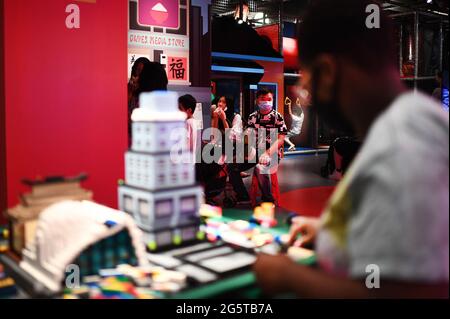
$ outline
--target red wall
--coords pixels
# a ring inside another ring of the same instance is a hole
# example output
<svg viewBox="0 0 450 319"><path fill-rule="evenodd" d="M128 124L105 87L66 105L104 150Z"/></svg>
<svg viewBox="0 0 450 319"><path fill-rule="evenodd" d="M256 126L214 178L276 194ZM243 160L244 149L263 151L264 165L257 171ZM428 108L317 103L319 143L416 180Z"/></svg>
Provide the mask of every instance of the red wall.
<svg viewBox="0 0 450 319"><path fill-rule="evenodd" d="M2 212L6 209L7 205L6 192L6 164L5 131L5 101L4 90L5 86L4 75L4 29L3 16L4 0L0 0L0 17L2 17L2 20L0 20L0 223L2 223Z"/></svg>
<svg viewBox="0 0 450 319"><path fill-rule="evenodd" d="M117 180L123 177L124 167L123 156L127 146L127 100L126 96L127 68L127 0L99 0L95 1L53 0L32 1L28 0L5 0L5 16L6 140L6 151L8 206L16 205L20 192L29 190L20 184L23 177L32 178L49 175L75 175L81 172L89 173L89 178L83 186L93 190L95 200L109 206L116 207ZM81 29L66 29L66 6L71 3L78 4L81 12Z"/></svg>
<svg viewBox="0 0 450 319"><path fill-rule="evenodd" d="M283 39L283 49L284 65L284 69L287 70L298 70L299 68L299 56L298 45L298 41L299 40L291 38L285 37Z"/></svg>
<svg viewBox="0 0 450 319"><path fill-rule="evenodd" d="M279 43L279 25L277 24L272 24L274 25L270 25L256 28L255 29L260 36L264 36L270 39L273 49L277 52L279 52L280 48Z"/></svg>

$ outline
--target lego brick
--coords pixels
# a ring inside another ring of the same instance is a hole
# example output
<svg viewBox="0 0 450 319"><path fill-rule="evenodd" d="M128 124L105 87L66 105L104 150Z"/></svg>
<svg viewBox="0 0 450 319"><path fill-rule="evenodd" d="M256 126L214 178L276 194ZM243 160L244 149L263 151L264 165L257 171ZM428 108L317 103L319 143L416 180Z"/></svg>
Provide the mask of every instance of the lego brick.
<svg viewBox="0 0 450 319"><path fill-rule="evenodd" d="M171 251L166 253L167 254L171 256L178 256L192 253L218 246L215 244L209 242L205 242L205 243L196 244L188 247L185 247L172 250Z"/></svg>
<svg viewBox="0 0 450 319"><path fill-rule="evenodd" d="M221 256L201 261L199 264L204 267L218 273L223 273L252 265L256 259L254 255L244 252L238 252L224 256Z"/></svg>
<svg viewBox="0 0 450 319"><path fill-rule="evenodd" d="M155 239L159 247L160 246L161 247L170 246L173 242L174 235L172 231L171 230L167 230L165 231L159 232L155 234Z"/></svg>
<svg viewBox="0 0 450 319"><path fill-rule="evenodd" d="M218 276L213 273L193 265L186 264L176 268L176 270L181 272L194 279L201 283L205 283L217 280Z"/></svg>
<svg viewBox="0 0 450 319"><path fill-rule="evenodd" d="M125 154L125 160L126 184L136 187L151 190L156 190L193 185L195 182L195 168L193 164L189 163L189 158L192 154L185 153L182 160L178 163L174 163L171 159L170 155L164 154L153 154L130 151Z"/></svg>
<svg viewBox="0 0 450 319"><path fill-rule="evenodd" d="M178 94L174 92L166 91L163 92L159 91L153 91L155 92L142 93L139 97L140 107L152 111L152 113L165 113L169 114L174 113L179 113L178 104Z"/></svg>
<svg viewBox="0 0 450 319"><path fill-rule="evenodd" d="M224 247L220 247L215 249L208 250L186 256L185 259L189 261L194 263L206 259L232 253L233 251L232 247L225 246Z"/></svg>
<svg viewBox="0 0 450 319"><path fill-rule="evenodd" d="M181 261L173 257L161 254L147 254L148 260L152 263L154 263L163 267L170 268L176 267L181 265Z"/></svg>
<svg viewBox="0 0 450 319"><path fill-rule="evenodd" d="M197 237L197 233L199 230L199 226L196 225L194 226L187 227L180 229L180 235L183 242L187 242L195 240Z"/></svg>

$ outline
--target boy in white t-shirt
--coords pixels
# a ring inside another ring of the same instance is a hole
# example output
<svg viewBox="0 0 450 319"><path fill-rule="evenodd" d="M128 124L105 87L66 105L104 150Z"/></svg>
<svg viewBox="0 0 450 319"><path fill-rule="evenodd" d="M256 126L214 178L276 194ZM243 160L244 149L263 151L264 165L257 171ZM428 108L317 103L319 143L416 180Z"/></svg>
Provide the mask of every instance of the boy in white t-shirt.
<svg viewBox="0 0 450 319"><path fill-rule="evenodd" d="M187 143L189 150L193 152L196 148L197 134L197 128L195 120L193 116L194 115L197 103L196 99L191 95L187 94L182 96L178 98L179 107L180 111L186 113L187 117L186 121L187 137Z"/></svg>

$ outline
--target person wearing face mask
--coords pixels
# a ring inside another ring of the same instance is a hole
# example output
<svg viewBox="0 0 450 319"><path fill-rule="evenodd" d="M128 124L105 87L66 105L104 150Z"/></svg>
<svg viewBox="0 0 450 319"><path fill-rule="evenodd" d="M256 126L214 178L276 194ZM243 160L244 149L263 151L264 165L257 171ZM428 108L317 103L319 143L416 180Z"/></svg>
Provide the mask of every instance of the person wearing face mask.
<svg viewBox="0 0 450 319"><path fill-rule="evenodd" d="M246 136L252 135L256 138L255 145L257 149L253 151L253 155L249 154L249 157L257 156L256 161L242 164L233 164L229 165L229 170L230 180L236 193L245 198L250 198L241 177L240 172L247 170L254 167L259 186L261 190L261 198L263 202L275 202L272 192L271 187L270 173L267 167L273 167L278 164L281 157L284 140L287 133L287 128L285 124L283 116L273 108L273 96L272 92L266 89L259 89L256 94L256 101L257 111L250 115L247 124ZM270 134L272 130L275 134Z"/></svg>
<svg viewBox="0 0 450 319"><path fill-rule="evenodd" d="M448 298L449 262L449 118L433 99L422 94L408 91L401 82L396 59L393 24L378 2L371 0L317 0L307 9L299 29L299 56L302 69L302 86L312 94L312 107L327 124L340 131L354 132L363 141L363 145L330 199L320 219L293 219L290 244L299 245L314 245L319 266L313 269L295 263L285 255L274 256L260 255L254 266L259 284L267 294L292 292L301 297L314 298ZM366 23L369 15L365 9L375 6L379 9L379 28L369 28Z"/></svg>

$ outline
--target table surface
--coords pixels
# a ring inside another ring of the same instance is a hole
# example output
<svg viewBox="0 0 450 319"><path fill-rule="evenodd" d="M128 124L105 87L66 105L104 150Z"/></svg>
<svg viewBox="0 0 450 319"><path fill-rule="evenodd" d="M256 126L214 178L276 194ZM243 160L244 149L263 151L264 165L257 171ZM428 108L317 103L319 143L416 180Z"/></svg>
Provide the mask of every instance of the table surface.
<svg viewBox="0 0 450 319"><path fill-rule="evenodd" d="M228 294L234 298L238 297L249 298L256 298L261 296L261 293L256 284L256 280L252 271L247 271L240 274L224 279L196 288L185 290L172 296L172 298L179 299L189 298L192 299L211 298L224 296L228 296ZM277 226L268 229L266 228L263 230L276 236L289 233L289 227L286 222L289 212L285 210L277 208L276 212ZM253 213L251 210L233 209L225 209L222 218L216 218L217 220L227 222L237 220L249 220ZM302 260L298 262L305 265L314 265L317 259L313 256Z"/></svg>
<svg viewBox="0 0 450 319"><path fill-rule="evenodd" d="M256 298L261 297L261 293L256 284L255 276L251 270L247 270L235 275L224 278L215 282L190 289L187 289L167 297L174 299L191 299L214 298L224 297L237 298ZM278 222L276 226L269 229L265 228L264 231L272 234L275 236L288 233L289 227L286 222L288 216L288 212L282 209L276 209L276 218ZM249 220L253 212L251 210L233 209L226 209L223 216L215 219L225 222L237 220ZM315 256L299 261L299 263L306 265L313 265L316 261ZM0 256L0 261L9 261L6 255ZM18 278L12 277L18 282Z"/></svg>

